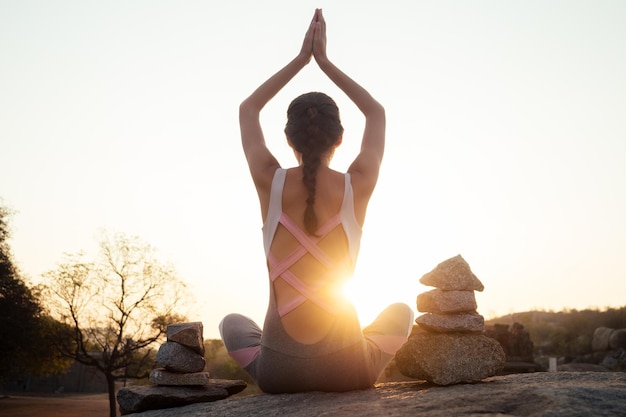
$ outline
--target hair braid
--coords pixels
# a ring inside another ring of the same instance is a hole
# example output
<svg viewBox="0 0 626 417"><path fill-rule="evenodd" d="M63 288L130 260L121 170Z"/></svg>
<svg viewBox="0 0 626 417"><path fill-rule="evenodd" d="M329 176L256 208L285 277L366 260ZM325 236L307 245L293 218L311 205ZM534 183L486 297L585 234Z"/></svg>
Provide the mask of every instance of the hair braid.
<svg viewBox="0 0 626 417"><path fill-rule="evenodd" d="M336 144L343 131L340 121L338 108L332 99L323 93L309 93L296 98L290 105L288 111L288 120L285 131L294 148L302 155L303 183L307 191L306 208L304 214L304 223L306 231L313 236L316 232L318 227L318 220L314 209L316 193L317 171L321 164L322 156Z"/></svg>
<svg viewBox="0 0 626 417"><path fill-rule="evenodd" d="M304 214L304 224L307 232L312 235L316 233L318 225L317 217L314 208L315 203L317 178L316 177L317 171L321 163L321 155L313 155L309 154L305 157L303 154L303 178L302 176L303 183L308 193L306 201L306 208Z"/></svg>

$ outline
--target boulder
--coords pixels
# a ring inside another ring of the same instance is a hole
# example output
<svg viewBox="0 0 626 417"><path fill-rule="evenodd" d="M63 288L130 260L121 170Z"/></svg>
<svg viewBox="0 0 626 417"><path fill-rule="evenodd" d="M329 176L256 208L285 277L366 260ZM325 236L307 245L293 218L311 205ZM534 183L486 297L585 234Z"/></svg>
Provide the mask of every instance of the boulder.
<svg viewBox="0 0 626 417"><path fill-rule="evenodd" d="M153 369L150 374L149 378L149 382L156 385L177 386L197 386L208 385L210 381L210 377L209 372L181 373L168 371L165 369Z"/></svg>
<svg viewBox="0 0 626 417"><path fill-rule="evenodd" d="M426 380L439 385L448 385L480 381L495 374L503 368L506 360L505 354L500 344L494 339L481 335L474 335L450 333L437 333L422 332L413 335L401 349L396 353L395 362L399 370L403 375L413 378Z"/></svg>
<svg viewBox="0 0 626 417"><path fill-rule="evenodd" d="M473 274L467 262L463 259L461 255L456 256L440 263L430 272L422 276L420 281L423 285L432 286L444 290L480 291L483 291L484 287L480 280Z"/></svg>
<svg viewBox="0 0 626 417"><path fill-rule="evenodd" d="M417 295L417 309L421 312L427 312L439 314L445 314L467 312L476 312L477 306L474 291L464 291L452 290L448 291L439 289L435 289Z"/></svg>
<svg viewBox="0 0 626 417"><path fill-rule="evenodd" d="M478 333L482 333L485 329L483 316L478 314L450 314L444 315L429 313L427 313L417 317L415 321L422 328L434 332L455 332Z"/></svg>
<svg viewBox="0 0 626 417"><path fill-rule="evenodd" d="M188 323L172 324L167 327L166 335L168 341L179 343L191 349L200 355L204 355L205 352L203 336L203 327L202 322L190 322Z"/></svg>
<svg viewBox="0 0 626 417"><path fill-rule="evenodd" d="M601 363L603 367L611 371L622 371L626 370L626 349L622 348L619 348L614 350L607 352Z"/></svg>
<svg viewBox="0 0 626 417"><path fill-rule="evenodd" d="M609 348L613 350L621 348L626 348L626 329L616 329L610 334L609 341Z"/></svg>
<svg viewBox="0 0 626 417"><path fill-rule="evenodd" d="M615 329L604 327L600 327L595 329L592 340L592 350L595 352L601 352L609 350L609 341L611 334Z"/></svg>
<svg viewBox="0 0 626 417"><path fill-rule="evenodd" d="M202 402L210 402L224 399L245 389L247 385L244 381L233 381L214 379L209 385L194 387L137 386L129 386L120 389L117 394L117 399L121 415L151 410L175 407Z"/></svg>
<svg viewBox="0 0 626 417"><path fill-rule="evenodd" d="M178 372L185 373L202 372L206 364L203 356L184 346L175 342L166 342L160 346L156 356L156 361L168 370Z"/></svg>

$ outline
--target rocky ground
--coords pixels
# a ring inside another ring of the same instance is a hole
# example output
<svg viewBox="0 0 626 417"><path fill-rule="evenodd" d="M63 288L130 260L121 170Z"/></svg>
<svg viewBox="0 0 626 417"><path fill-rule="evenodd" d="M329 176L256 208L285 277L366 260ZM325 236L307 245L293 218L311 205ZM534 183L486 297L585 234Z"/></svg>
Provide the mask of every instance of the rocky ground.
<svg viewBox="0 0 626 417"><path fill-rule="evenodd" d="M308 393L275 395L261 394L169 409L155 410L127 415L134 417L188 417L281 416L329 416L346 417L389 416L393 417L406 416L436 417L451 416L528 416L545 417L554 416L583 417L626 416L626 372L540 372L492 377L475 384L461 384L442 387L421 381L399 382L382 384L373 389L343 393Z"/></svg>

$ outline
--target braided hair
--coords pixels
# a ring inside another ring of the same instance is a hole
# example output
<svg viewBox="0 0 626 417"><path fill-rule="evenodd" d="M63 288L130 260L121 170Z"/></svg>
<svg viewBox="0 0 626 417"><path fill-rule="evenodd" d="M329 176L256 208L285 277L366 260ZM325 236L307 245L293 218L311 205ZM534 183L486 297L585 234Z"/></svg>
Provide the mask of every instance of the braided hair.
<svg viewBox="0 0 626 417"><path fill-rule="evenodd" d="M334 147L343 132L337 105L330 97L323 93L317 92L312 92L301 95L292 101L287 111L287 121L285 132L294 149L302 155L303 171L303 183L308 192L304 217L305 230L310 234L314 235L318 227L317 217L314 208L316 189L316 175L323 156Z"/></svg>

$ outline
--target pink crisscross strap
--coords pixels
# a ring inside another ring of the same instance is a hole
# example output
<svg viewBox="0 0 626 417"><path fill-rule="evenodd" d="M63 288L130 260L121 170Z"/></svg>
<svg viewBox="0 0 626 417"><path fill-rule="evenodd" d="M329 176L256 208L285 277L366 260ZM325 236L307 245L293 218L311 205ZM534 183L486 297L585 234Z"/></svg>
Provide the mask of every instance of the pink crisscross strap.
<svg viewBox="0 0 626 417"><path fill-rule="evenodd" d="M308 252L328 269L332 269L336 262L317 245L319 241L340 224L340 219L339 215L334 216L319 229L316 236L310 236L300 229L296 223L283 212L279 221L298 241L300 245L286 257L279 261L271 252L268 257L270 269L270 278L272 282L280 277L299 293L286 303L278 307L279 316L282 317L296 308L306 301L309 300L330 313L335 315L335 307L317 294L326 284L323 277L313 285L304 283L294 274L289 269Z"/></svg>

